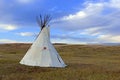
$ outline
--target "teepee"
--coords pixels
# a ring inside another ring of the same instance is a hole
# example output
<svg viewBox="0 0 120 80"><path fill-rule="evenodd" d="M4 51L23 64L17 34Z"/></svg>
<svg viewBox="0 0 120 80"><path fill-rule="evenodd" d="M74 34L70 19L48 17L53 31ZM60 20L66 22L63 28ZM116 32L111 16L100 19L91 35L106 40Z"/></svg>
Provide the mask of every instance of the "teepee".
<svg viewBox="0 0 120 80"><path fill-rule="evenodd" d="M66 65L63 61L62 59L54 47L50 41L49 27L48 24L50 22L51 18L49 15L45 15L44 17L40 15L38 19L37 17L37 21L39 25L41 28L41 30L38 36L35 41L34 41L32 45L23 58L20 62L20 64L22 64L30 66L34 66L47 67L65 67Z"/></svg>

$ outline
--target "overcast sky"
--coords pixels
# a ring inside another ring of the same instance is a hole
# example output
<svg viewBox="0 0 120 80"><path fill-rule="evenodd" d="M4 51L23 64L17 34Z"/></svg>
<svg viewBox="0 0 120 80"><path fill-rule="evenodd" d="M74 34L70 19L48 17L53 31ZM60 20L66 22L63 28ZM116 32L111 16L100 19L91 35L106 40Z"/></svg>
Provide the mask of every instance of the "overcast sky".
<svg viewBox="0 0 120 80"><path fill-rule="evenodd" d="M39 26L36 22L36 16L39 16L39 14L45 14L47 13L52 15L52 20L50 24L51 37L51 41L55 43L74 43L78 44L97 43L120 43L120 0L0 0L0 43L29 42L33 42L40 30Z"/></svg>

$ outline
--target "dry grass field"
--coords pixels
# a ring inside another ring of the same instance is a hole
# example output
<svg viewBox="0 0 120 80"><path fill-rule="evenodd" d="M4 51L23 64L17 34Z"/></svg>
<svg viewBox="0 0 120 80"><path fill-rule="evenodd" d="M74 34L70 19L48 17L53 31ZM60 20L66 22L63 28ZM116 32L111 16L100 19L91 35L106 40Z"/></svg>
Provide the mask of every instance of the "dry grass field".
<svg viewBox="0 0 120 80"><path fill-rule="evenodd" d="M0 80L120 80L120 46L111 46L85 45L55 45L56 48L65 62L68 66L65 68L46 68L36 67L32 67L21 65L20 66L19 62L22 58L26 52L30 45L31 44L1 44L0 47Z"/></svg>

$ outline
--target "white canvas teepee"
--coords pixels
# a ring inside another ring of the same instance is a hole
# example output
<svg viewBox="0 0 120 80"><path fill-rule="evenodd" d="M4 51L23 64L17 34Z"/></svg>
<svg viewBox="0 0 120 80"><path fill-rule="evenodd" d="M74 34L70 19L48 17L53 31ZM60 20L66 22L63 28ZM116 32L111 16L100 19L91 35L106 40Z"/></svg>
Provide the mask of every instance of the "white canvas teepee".
<svg viewBox="0 0 120 80"><path fill-rule="evenodd" d="M50 41L49 28L50 27L46 27L47 25L43 22L44 23L39 23L43 26L45 27L41 27L41 31L38 36L34 43L32 45L23 58L20 62L20 64L22 64L30 66L34 66L47 67L64 67L66 66L64 62L63 61L54 47ZM43 21L42 18L41 20Z"/></svg>

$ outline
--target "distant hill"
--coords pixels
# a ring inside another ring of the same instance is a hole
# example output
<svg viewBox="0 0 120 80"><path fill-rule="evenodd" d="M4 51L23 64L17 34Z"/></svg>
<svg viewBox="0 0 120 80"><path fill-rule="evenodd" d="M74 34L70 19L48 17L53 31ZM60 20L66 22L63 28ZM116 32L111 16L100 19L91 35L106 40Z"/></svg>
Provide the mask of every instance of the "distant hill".
<svg viewBox="0 0 120 80"><path fill-rule="evenodd" d="M101 46L99 45L103 46L101 45L106 46L120 46L120 43L98 43L94 44L88 43L89 44L85 44L84 45L92 45L95 46L93 45L98 45ZM6 45L19 46L27 45L28 46L32 45L32 43L0 43L0 45L4 45L5 46ZM60 46L65 45L83 45L84 44L79 44L73 44L61 43L51 43L54 45L62 45Z"/></svg>
<svg viewBox="0 0 120 80"><path fill-rule="evenodd" d="M55 45L68 45L65 43L52 43Z"/></svg>
<svg viewBox="0 0 120 80"><path fill-rule="evenodd" d="M102 43L102 45L113 46L120 46L120 43Z"/></svg>

